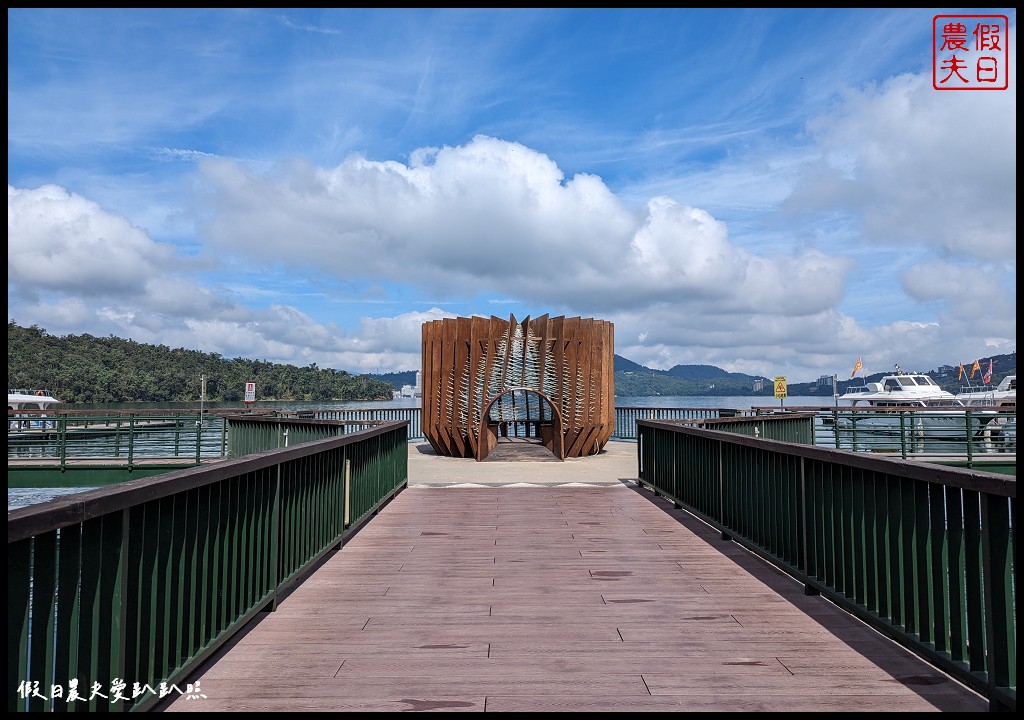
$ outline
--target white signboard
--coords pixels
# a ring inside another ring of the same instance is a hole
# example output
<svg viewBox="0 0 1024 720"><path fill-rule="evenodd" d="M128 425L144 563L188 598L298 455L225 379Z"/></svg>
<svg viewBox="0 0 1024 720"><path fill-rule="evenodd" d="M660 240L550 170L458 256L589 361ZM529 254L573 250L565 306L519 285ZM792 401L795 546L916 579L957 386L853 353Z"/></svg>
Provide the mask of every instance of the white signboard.
<svg viewBox="0 0 1024 720"><path fill-rule="evenodd" d="M256 382L247 382L245 392L245 403L252 403L255 401L256 389Z"/></svg>

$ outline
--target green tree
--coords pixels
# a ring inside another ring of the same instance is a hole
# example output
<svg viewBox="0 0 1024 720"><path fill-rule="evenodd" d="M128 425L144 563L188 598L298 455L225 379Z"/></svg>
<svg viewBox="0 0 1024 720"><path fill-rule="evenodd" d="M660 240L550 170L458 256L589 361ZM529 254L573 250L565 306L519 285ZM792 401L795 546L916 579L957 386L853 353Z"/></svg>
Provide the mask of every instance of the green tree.
<svg viewBox="0 0 1024 720"><path fill-rule="evenodd" d="M314 363L304 367L243 358L225 359L220 354L158 345L151 345L114 337L98 338L88 335L51 336L38 326L24 327L11 320L8 326L8 379L10 388L46 389L65 403L160 402L199 402L201 390L201 377L206 376L208 401L240 401L244 399L245 382L256 381L259 399L296 400L375 400L392 398L392 386L385 381L326 368L320 368Z"/></svg>

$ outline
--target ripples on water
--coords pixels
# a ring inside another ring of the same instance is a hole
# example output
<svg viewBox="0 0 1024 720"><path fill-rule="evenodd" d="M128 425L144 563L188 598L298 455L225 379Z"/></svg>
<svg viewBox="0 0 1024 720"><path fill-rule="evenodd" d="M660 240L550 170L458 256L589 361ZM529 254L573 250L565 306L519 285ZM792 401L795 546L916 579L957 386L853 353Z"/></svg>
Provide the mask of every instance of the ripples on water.
<svg viewBox="0 0 1024 720"><path fill-rule="evenodd" d="M88 487L80 487L76 488L8 488L8 511L24 506L47 502L61 496L82 492L92 489Z"/></svg>

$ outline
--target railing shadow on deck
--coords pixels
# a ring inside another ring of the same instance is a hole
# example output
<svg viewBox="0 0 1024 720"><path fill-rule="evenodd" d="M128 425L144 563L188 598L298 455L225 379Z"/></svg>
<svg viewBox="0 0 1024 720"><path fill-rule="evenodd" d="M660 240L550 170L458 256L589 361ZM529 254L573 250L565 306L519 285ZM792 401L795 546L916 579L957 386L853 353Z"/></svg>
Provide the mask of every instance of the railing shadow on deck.
<svg viewBox="0 0 1024 720"><path fill-rule="evenodd" d="M699 539L719 552L739 569L753 577L815 622L839 641L844 643L880 670L890 675L894 681L912 691L918 688L929 688L920 693L937 711L963 711L963 699L958 693L952 692L947 696L935 691L939 685L951 686L958 682L947 673L938 669L927 672L920 671L929 665L920 657L905 649L906 656L895 660L891 649L875 642L852 642L848 640L850 620L841 620L837 625L835 613L823 612L814 604L829 602L826 597L806 593L802 583L741 543L734 542L731 537L725 538L718 529L646 485L624 480L624 484L641 493ZM843 612L840 608L833 606L835 612ZM912 671L900 671L905 667Z"/></svg>
<svg viewBox="0 0 1024 720"><path fill-rule="evenodd" d="M693 515L802 583L807 594L819 593L984 697L994 710L1016 710L1016 635L1015 568L1016 482L1004 475L929 465L744 436L661 421L638 421L638 458L640 482Z"/></svg>
<svg viewBox="0 0 1024 720"><path fill-rule="evenodd" d="M193 691L176 685L258 614L271 609L305 571L334 549L408 483L407 422L390 422L371 429L119 484L8 512L8 711L148 710L172 695Z"/></svg>

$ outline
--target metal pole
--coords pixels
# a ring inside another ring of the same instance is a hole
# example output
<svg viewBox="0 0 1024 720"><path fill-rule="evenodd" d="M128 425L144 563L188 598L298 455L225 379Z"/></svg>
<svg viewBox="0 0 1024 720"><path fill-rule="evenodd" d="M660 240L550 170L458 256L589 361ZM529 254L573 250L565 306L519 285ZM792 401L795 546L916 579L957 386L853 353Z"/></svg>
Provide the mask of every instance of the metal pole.
<svg viewBox="0 0 1024 720"><path fill-rule="evenodd" d="M197 466L201 464L202 452L202 443L204 412L205 390L206 392L205 374L201 374L201 395L200 414L196 424L197 431L196 442L196 462Z"/></svg>

